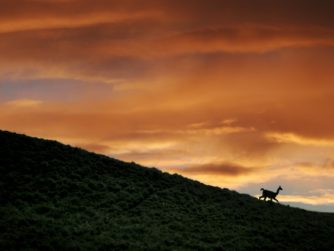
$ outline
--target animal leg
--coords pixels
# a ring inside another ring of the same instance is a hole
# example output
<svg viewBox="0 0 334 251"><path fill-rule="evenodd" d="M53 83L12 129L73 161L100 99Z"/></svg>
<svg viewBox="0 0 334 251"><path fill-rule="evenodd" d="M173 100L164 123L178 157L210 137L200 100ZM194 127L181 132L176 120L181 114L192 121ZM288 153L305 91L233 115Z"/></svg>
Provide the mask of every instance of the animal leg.
<svg viewBox="0 0 334 251"><path fill-rule="evenodd" d="M279 205L280 203L279 202L275 197L274 199Z"/></svg>
<svg viewBox="0 0 334 251"><path fill-rule="evenodd" d="M260 196L259 199L260 200L265 196Z"/></svg>

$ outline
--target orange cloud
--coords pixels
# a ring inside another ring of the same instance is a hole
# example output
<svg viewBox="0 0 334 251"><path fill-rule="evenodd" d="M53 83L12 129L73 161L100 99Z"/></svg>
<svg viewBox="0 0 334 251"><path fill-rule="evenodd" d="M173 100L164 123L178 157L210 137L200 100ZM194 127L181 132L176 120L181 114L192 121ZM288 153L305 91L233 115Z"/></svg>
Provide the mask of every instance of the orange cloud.
<svg viewBox="0 0 334 251"><path fill-rule="evenodd" d="M334 20L332 16L333 3L329 1L297 0L286 1L244 0L219 0L201 1L179 0L118 1L114 0L64 0L60 1L24 0L20 1L0 0L0 127L5 129L58 140L126 160L181 173L210 184L237 188L250 183L266 181L274 183L276 178L296 179L296 186L305 187L316 179L318 186L326 173L329 178L333 176L328 160L333 159L334 139L333 123L334 73Z"/></svg>

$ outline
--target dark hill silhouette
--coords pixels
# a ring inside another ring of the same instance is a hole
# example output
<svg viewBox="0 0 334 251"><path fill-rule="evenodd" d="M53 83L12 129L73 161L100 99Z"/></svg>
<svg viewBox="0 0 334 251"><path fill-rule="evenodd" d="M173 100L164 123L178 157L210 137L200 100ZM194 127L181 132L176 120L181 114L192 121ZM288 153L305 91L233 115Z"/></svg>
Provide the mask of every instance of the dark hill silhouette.
<svg viewBox="0 0 334 251"><path fill-rule="evenodd" d="M2 131L0 133L0 250L334 250L334 214L312 212L271 203L266 203L250 196L219 188L205 185L198 182L175 175L164 173L156 169L146 168L133 163L128 163L55 142Z"/></svg>

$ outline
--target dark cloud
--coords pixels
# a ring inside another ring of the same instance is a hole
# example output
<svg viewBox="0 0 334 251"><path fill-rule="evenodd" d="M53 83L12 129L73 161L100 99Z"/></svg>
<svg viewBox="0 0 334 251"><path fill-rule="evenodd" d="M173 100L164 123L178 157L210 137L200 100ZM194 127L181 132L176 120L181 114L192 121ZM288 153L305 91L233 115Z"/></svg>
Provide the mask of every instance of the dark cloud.
<svg viewBox="0 0 334 251"><path fill-rule="evenodd" d="M276 1L256 0L252 1L234 0L228 0L222 1L218 0L202 1L178 0L153 0L145 1L125 0L121 1L107 0L100 0L92 1L88 0L58 1L42 1L28 0L20 1L20 4L9 0L1 0L1 18L13 18L35 16L47 17L48 16L69 16L82 15L92 13L107 13L122 12L131 13L145 10L156 11L163 13L171 18L188 19L198 23L202 22L207 23L229 23L234 22L263 23L264 19L268 23L308 24L333 25L332 13L334 6L333 2L329 0L318 1L314 0L290 0Z"/></svg>
<svg viewBox="0 0 334 251"><path fill-rule="evenodd" d="M256 168L250 167L246 167L239 165L231 163L221 163L219 164L215 163L211 163L213 164L208 164L191 166L182 168L179 168L169 169L169 171L173 171L187 175L219 175L232 176L245 175L250 173L256 170Z"/></svg>
<svg viewBox="0 0 334 251"><path fill-rule="evenodd" d="M0 101L5 102L12 100L27 98L41 100L54 101L61 100L64 102L77 101L83 98L87 99L106 98L110 97L113 92L113 86L102 83L71 79L64 79L60 78L58 79L47 78L43 79L22 79L18 80L8 79L0 79Z"/></svg>

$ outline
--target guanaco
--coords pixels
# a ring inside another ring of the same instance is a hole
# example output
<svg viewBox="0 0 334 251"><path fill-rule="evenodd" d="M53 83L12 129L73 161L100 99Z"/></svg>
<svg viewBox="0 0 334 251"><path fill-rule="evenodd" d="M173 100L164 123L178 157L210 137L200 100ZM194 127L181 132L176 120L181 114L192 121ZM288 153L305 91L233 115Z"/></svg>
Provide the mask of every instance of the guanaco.
<svg viewBox="0 0 334 251"><path fill-rule="evenodd" d="M275 192L261 188L262 194L263 195L259 197L260 201L263 197L265 202L268 197L271 200L269 201L275 200L278 204L279 202L276 198L276 197L279 193L280 190L283 190L281 186L279 186L276 192Z"/></svg>

